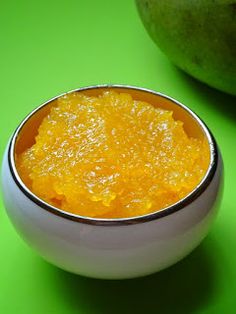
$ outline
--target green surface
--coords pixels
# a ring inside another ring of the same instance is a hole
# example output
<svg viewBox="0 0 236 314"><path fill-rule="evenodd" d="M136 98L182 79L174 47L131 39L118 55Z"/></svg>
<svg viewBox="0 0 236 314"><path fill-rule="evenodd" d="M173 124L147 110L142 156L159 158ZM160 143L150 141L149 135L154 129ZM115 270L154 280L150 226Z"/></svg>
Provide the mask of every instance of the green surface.
<svg viewBox="0 0 236 314"><path fill-rule="evenodd" d="M121 83L141 86L160 91L174 97L188 106L199 114L212 130L222 151L225 165L225 193L219 216L208 237L194 253L183 261L163 272L146 278L126 281L104 281L88 279L67 273L48 264L27 247L15 232L8 219L1 201L0 208L0 313L34 314L43 313L138 313L235 313L236 299L236 265L235 242L236 217L235 200L236 183L235 179L236 169L235 157L236 151L235 139L236 125L236 99L209 88L185 75L174 67L150 40L141 23L132 0L108 1L103 0L97 1L92 0L36 1L5 1L0 4L0 72L1 94L0 116L1 120L1 157L9 136L22 118L30 111L44 101L62 92L82 86L105 83Z"/></svg>

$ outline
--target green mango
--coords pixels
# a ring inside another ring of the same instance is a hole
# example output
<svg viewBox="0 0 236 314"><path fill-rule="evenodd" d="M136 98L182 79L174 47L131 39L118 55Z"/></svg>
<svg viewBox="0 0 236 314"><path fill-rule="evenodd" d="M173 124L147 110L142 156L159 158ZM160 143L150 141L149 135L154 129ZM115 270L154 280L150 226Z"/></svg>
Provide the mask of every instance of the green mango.
<svg viewBox="0 0 236 314"><path fill-rule="evenodd" d="M186 72L201 81L220 90L231 94L236 95L236 0L150 0L136 0L137 7L142 20L149 34L159 47L173 63Z"/></svg>

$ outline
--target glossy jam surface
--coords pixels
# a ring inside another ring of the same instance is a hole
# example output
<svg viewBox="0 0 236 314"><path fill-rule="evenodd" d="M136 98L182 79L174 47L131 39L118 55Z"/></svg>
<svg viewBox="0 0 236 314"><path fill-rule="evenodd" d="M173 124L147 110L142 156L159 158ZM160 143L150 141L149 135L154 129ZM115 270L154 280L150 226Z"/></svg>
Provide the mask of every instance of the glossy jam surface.
<svg viewBox="0 0 236 314"><path fill-rule="evenodd" d="M147 103L134 100L129 94L107 91L96 97L90 97L80 93L73 93L60 97L55 105L41 123L35 140L35 144L16 157L16 165L21 178L31 191L50 204L69 212L84 216L106 218L132 217L146 214L163 208L176 202L191 192L199 183L203 177L209 165L209 149L206 140L188 137L183 128L183 122L173 120L172 112L157 108Z"/></svg>

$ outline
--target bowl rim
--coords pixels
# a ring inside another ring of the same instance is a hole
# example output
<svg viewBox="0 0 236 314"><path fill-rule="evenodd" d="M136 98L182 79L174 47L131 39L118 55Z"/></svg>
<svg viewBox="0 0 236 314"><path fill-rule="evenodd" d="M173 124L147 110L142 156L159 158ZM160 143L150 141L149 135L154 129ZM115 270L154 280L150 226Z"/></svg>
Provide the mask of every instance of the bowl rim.
<svg viewBox="0 0 236 314"><path fill-rule="evenodd" d="M104 84L100 85L95 85L77 88L61 94L48 100L31 111L22 121L15 130L10 140L8 151L8 162L11 174L16 184L26 197L30 199L34 203L40 207L55 215L77 222L95 225L109 226L114 225L127 225L147 222L162 218L181 210L198 198L206 189L210 184L213 179L216 172L219 156L216 141L210 130L197 114L189 108L173 98L162 93L146 88L122 84ZM60 97L73 92L80 92L92 89L103 89L105 88L119 89L119 88L131 90L129 89L150 93L159 97L167 99L183 109L195 119L204 132L208 141L210 152L210 164L204 176L195 189L178 202L154 212L143 215L125 218L97 218L79 215L68 212L49 204L37 196L29 189L27 187L21 179L16 168L15 161L15 146L17 138L22 128L33 115L47 105Z"/></svg>

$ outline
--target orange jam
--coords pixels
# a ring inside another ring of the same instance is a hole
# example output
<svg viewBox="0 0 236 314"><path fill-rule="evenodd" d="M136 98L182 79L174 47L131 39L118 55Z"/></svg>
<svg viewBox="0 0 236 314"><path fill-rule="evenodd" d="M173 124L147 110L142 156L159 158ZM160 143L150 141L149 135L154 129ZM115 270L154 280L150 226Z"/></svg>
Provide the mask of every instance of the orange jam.
<svg viewBox="0 0 236 314"><path fill-rule="evenodd" d="M22 179L28 188L39 197L48 203L71 213L92 217L109 218L129 217L147 214L161 209L182 199L196 187L204 176L209 165L209 148L206 140L188 137L184 130L182 121L174 121L171 111L153 107L149 103L133 100L130 94L107 91L96 97L90 97L80 93L71 93L58 98L57 103L43 120L39 128L34 144L16 157L17 168Z"/></svg>

